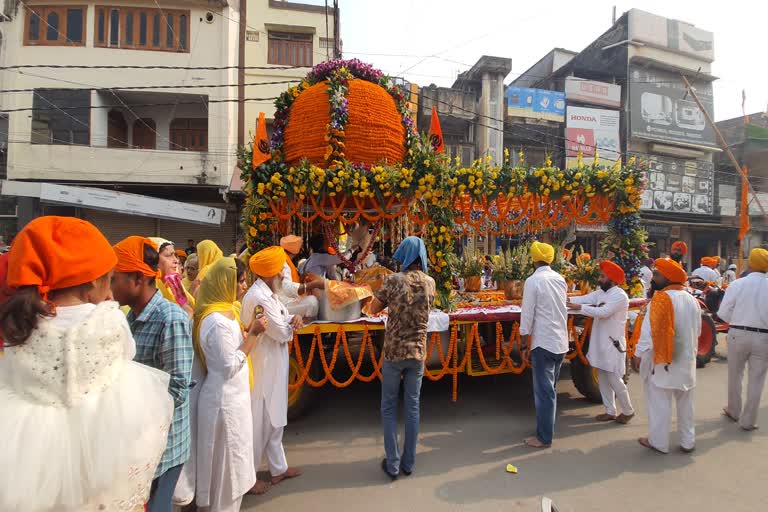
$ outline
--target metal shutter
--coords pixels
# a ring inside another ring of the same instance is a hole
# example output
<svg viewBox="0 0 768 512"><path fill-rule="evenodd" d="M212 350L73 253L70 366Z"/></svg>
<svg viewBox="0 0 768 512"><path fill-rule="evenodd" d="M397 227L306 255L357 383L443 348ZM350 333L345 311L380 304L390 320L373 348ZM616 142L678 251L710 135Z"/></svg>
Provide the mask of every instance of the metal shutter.
<svg viewBox="0 0 768 512"><path fill-rule="evenodd" d="M123 239L129 236L137 235L144 236L153 236L155 232L155 225L156 219L148 217L126 215L117 213L88 209L82 209L82 218L94 224L112 244L116 244Z"/></svg>

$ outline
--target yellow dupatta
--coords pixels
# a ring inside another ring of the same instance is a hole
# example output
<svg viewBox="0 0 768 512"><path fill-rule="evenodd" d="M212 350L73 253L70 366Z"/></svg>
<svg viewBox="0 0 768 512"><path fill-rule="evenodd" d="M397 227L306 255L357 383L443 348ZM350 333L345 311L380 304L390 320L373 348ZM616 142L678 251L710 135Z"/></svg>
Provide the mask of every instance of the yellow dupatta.
<svg viewBox="0 0 768 512"><path fill-rule="evenodd" d="M218 262L211 266L205 279L201 281L193 322L193 342L195 353L202 365L203 369L207 372L204 355L200 343L200 328L203 320L209 315L215 313L232 313L240 326L241 330L244 330L240 319L241 304L237 301L237 269L234 258L220 258ZM253 389L253 368L250 355L246 355L249 372L249 387Z"/></svg>
<svg viewBox="0 0 768 512"><path fill-rule="evenodd" d="M213 265L223 258L223 251L218 247L216 243L210 240L204 240L197 245L198 265L199 270L197 278L198 280L202 281Z"/></svg>

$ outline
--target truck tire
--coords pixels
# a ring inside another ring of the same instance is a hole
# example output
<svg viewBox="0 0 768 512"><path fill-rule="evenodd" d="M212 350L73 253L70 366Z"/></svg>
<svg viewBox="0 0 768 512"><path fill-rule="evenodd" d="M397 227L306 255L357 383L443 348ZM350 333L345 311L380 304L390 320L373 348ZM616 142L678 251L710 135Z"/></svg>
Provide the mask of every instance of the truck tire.
<svg viewBox="0 0 768 512"><path fill-rule="evenodd" d="M287 413L288 421L292 422L306 414L314 402L319 389L311 386L305 382L302 386L292 391L289 388L288 397L288 409ZM293 351L292 350L289 361L289 384L295 383L300 377L301 371ZM309 373L313 380L320 380L322 373L322 367L319 360L319 356L316 352ZM304 363L306 364L306 354L302 354Z"/></svg>
<svg viewBox="0 0 768 512"><path fill-rule="evenodd" d="M697 368L702 368L710 362L715 353L715 349L717 344L717 330L716 325L712 317L709 313L702 311L701 318L701 333L698 340L697 361Z"/></svg>
<svg viewBox="0 0 768 512"><path fill-rule="evenodd" d="M584 364L578 356L570 360L572 380L577 390L590 402L598 404L602 403L602 398L599 388L597 375L597 371L588 364Z"/></svg>

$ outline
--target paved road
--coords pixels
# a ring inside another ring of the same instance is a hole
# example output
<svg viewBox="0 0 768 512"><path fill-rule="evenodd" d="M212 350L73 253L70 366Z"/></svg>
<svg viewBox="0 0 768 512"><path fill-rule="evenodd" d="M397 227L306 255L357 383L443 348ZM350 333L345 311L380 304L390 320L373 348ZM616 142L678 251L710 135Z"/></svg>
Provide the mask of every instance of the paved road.
<svg viewBox="0 0 768 512"><path fill-rule="evenodd" d="M632 376L631 393L638 415L630 426L597 424L592 418L602 409L580 398L565 371L559 389L560 413L555 446L549 451L532 451L521 445L521 439L533 433L534 422L530 378L509 376L460 379L459 401L451 404L449 383L425 383L422 395L422 427L415 473L391 484L379 468L383 453L378 414L379 386L358 383L345 390L331 390L323 394L320 403L307 417L288 426L284 441L289 463L302 466L306 475L275 487L266 496L245 498L243 511L409 511L496 510L537 512L541 495L552 497L561 511L596 512L621 510L635 512L689 511L704 512L753 512L766 510L768 494L768 401L761 411L765 430L748 434L719 416L725 399L727 362L718 358L700 372L696 398L697 448L693 456L675 452L662 457L639 446L635 439L646 434L645 406L637 374ZM505 472L507 462L519 466L520 474L512 475ZM717 351L726 354L722 344Z"/></svg>

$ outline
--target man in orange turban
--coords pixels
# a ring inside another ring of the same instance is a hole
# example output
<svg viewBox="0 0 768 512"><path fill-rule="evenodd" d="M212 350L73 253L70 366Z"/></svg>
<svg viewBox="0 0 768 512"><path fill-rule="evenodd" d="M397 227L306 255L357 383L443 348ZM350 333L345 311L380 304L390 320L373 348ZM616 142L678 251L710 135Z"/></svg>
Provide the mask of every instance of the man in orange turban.
<svg viewBox="0 0 768 512"><path fill-rule="evenodd" d="M313 277L305 283L301 283L300 275L293 261L301 251L303 243L302 238L294 235L287 235L280 240L280 245L286 253L285 262L281 275L282 280L281 289L278 294L279 299L288 309L290 314L298 315L307 320L316 319L319 309L318 298L310 294L314 290L323 289L326 281Z"/></svg>
<svg viewBox="0 0 768 512"><path fill-rule="evenodd" d="M700 261L701 266L693 271L691 275L699 278L707 282L715 283L721 277L718 271L714 269L719 260L719 257L702 257Z"/></svg>
<svg viewBox="0 0 768 512"><path fill-rule="evenodd" d="M135 361L166 372L170 375L169 392L174 401L174 415L168 437L167 446L156 471L149 503L149 510L171 510L173 492L181 473L182 465L189 459L191 454L189 396L192 366L194 353L189 316L179 305L166 299L157 287L159 256L157 244L147 238L132 235L113 247L118 260L112 286L113 296L121 305L131 307L127 319L135 340L136 348Z"/></svg>
<svg viewBox="0 0 768 512"><path fill-rule="evenodd" d="M625 291L617 285L625 283L625 274L622 268L613 262L605 260L600 263L601 273L599 279L600 289L587 295L571 298L568 307L594 319L590 336L590 342L587 358L591 366L597 369L599 387L606 413L598 415L595 420L603 422L615 421L621 424L628 424L634 416L635 412L630 400L628 389L623 379L626 372L626 338L625 334L629 303L629 299ZM617 398L621 409L621 414L617 414L616 402Z"/></svg>
<svg viewBox="0 0 768 512"><path fill-rule="evenodd" d="M266 453L272 484L277 484L285 479L299 476L302 470L288 466L282 443L284 428L287 424L289 362L288 346L293 340L294 334L304 327L301 315L292 315L279 298L283 285L283 274L287 256L282 247L270 247L253 255L249 262L250 270L259 277L243 298L241 318L245 326L249 326L254 319L263 314L267 320L267 330L259 335L257 343L250 354L253 364L254 384L251 393L251 408L253 423L255 473L259 468L262 457ZM269 485L258 481L250 492L257 494L265 493Z"/></svg>
<svg viewBox="0 0 768 512"><path fill-rule="evenodd" d="M678 240L679 241L674 242L671 247L670 258L676 261L682 265L683 259L688 253L688 248L686 243Z"/></svg>
<svg viewBox="0 0 768 512"><path fill-rule="evenodd" d="M649 436L638 439L641 445L662 453L668 453L671 418L671 404L677 402L677 422L680 435L681 449L685 452L692 452L695 446L694 407L694 391L696 383L696 358L701 325L700 308L696 300L685 289L683 284L688 276L685 271L675 260L656 259L653 280L654 295L644 319L633 365L643 378L649 421Z"/></svg>

